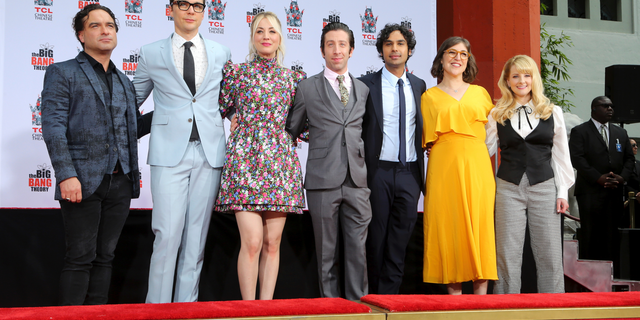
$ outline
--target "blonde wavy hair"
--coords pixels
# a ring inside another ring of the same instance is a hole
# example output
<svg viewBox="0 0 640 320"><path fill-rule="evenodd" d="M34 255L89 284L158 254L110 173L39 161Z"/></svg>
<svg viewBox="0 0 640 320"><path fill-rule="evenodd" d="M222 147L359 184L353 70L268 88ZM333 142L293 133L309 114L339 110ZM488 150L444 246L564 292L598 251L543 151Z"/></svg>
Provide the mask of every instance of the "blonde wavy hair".
<svg viewBox="0 0 640 320"><path fill-rule="evenodd" d="M280 21L275 13L269 11L265 11L260 13L253 18L250 29L251 33L249 44L249 52L246 58L247 61L252 61L259 55L253 41L257 28L262 19L267 19L271 24L279 35L280 41L276 53L277 61L278 65L283 66L283 62L285 53L285 46L284 44Z"/></svg>
<svg viewBox="0 0 640 320"><path fill-rule="evenodd" d="M553 105L549 99L544 95L544 88L541 79L540 73L537 65L533 59L526 55L516 55L507 61L504 66L498 85L501 91L502 96L497 102L493 112L493 116L496 121L503 125L506 120L512 117L516 110L516 98L514 93L508 85L508 79L513 66L518 72L531 75L531 90L530 94L533 106L532 113L542 120L546 120L551 116L553 109Z"/></svg>

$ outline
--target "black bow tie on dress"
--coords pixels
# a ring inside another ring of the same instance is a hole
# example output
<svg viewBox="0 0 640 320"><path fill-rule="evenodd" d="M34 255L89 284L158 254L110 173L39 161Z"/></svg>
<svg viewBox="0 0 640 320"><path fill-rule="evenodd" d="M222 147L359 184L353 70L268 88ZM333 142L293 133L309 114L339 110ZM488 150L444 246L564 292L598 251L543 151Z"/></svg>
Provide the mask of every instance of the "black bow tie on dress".
<svg viewBox="0 0 640 320"><path fill-rule="evenodd" d="M521 116L521 111L525 112L525 117L529 125L530 129L533 129L529 119L527 115L532 113L532 109L529 106L523 105L519 107L515 110L518 112L518 118L519 122L518 125L518 129L521 129L521 119L520 114Z"/></svg>

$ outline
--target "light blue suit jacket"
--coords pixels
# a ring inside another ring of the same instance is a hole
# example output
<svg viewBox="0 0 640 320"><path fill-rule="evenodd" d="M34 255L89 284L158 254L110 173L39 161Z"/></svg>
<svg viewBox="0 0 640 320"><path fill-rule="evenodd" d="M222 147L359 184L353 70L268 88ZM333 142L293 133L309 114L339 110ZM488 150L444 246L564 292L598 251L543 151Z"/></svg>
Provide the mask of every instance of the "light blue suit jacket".
<svg viewBox="0 0 640 320"><path fill-rule="evenodd" d="M194 96L176 67L174 61L171 37L143 46L140 51L140 57L133 83L135 88L138 105L142 104L153 90L154 112L151 128L150 143L147 163L151 165L164 166L176 166L182 158L186 150L192 128L192 120L194 115L197 122L198 131L207 161L213 167L223 167L225 155L225 135L222 118L219 111L218 101L221 81L223 76L222 69L226 62L231 59L231 53L227 47L213 41L204 39L208 60L208 67L204 80Z"/></svg>

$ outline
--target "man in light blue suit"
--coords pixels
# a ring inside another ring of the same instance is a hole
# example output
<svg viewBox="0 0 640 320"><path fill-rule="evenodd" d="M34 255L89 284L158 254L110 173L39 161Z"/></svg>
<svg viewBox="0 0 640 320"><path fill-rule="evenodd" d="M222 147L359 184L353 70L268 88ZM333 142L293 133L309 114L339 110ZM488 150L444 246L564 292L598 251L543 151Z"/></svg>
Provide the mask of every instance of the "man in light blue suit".
<svg viewBox="0 0 640 320"><path fill-rule="evenodd" d="M202 1L195 2L170 0L170 13L174 20L175 31L169 38L142 46L134 84L139 105L153 92L155 110L152 121L148 161L150 168L151 190L153 200L152 227L155 237L151 260L147 303L188 302L197 301L199 278L203 260L203 252L213 206L218 192L221 170L225 155L225 133L218 105L218 99L223 66L230 58L230 50L226 47L202 37L198 30L203 19L206 6Z"/></svg>

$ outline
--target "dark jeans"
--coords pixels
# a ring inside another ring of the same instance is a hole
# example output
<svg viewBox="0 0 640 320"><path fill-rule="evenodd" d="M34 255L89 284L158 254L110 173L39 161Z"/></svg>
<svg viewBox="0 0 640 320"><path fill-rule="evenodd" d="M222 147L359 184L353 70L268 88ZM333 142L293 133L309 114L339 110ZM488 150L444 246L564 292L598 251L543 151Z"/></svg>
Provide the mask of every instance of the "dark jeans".
<svg viewBox="0 0 640 320"><path fill-rule="evenodd" d="M95 192L78 203L72 203L65 201L60 201L65 231L66 249L65 262L60 279L60 285L61 305L102 304L107 304L114 253L119 237L129 212L133 186L129 177L120 172L112 175L105 175L103 180Z"/></svg>

